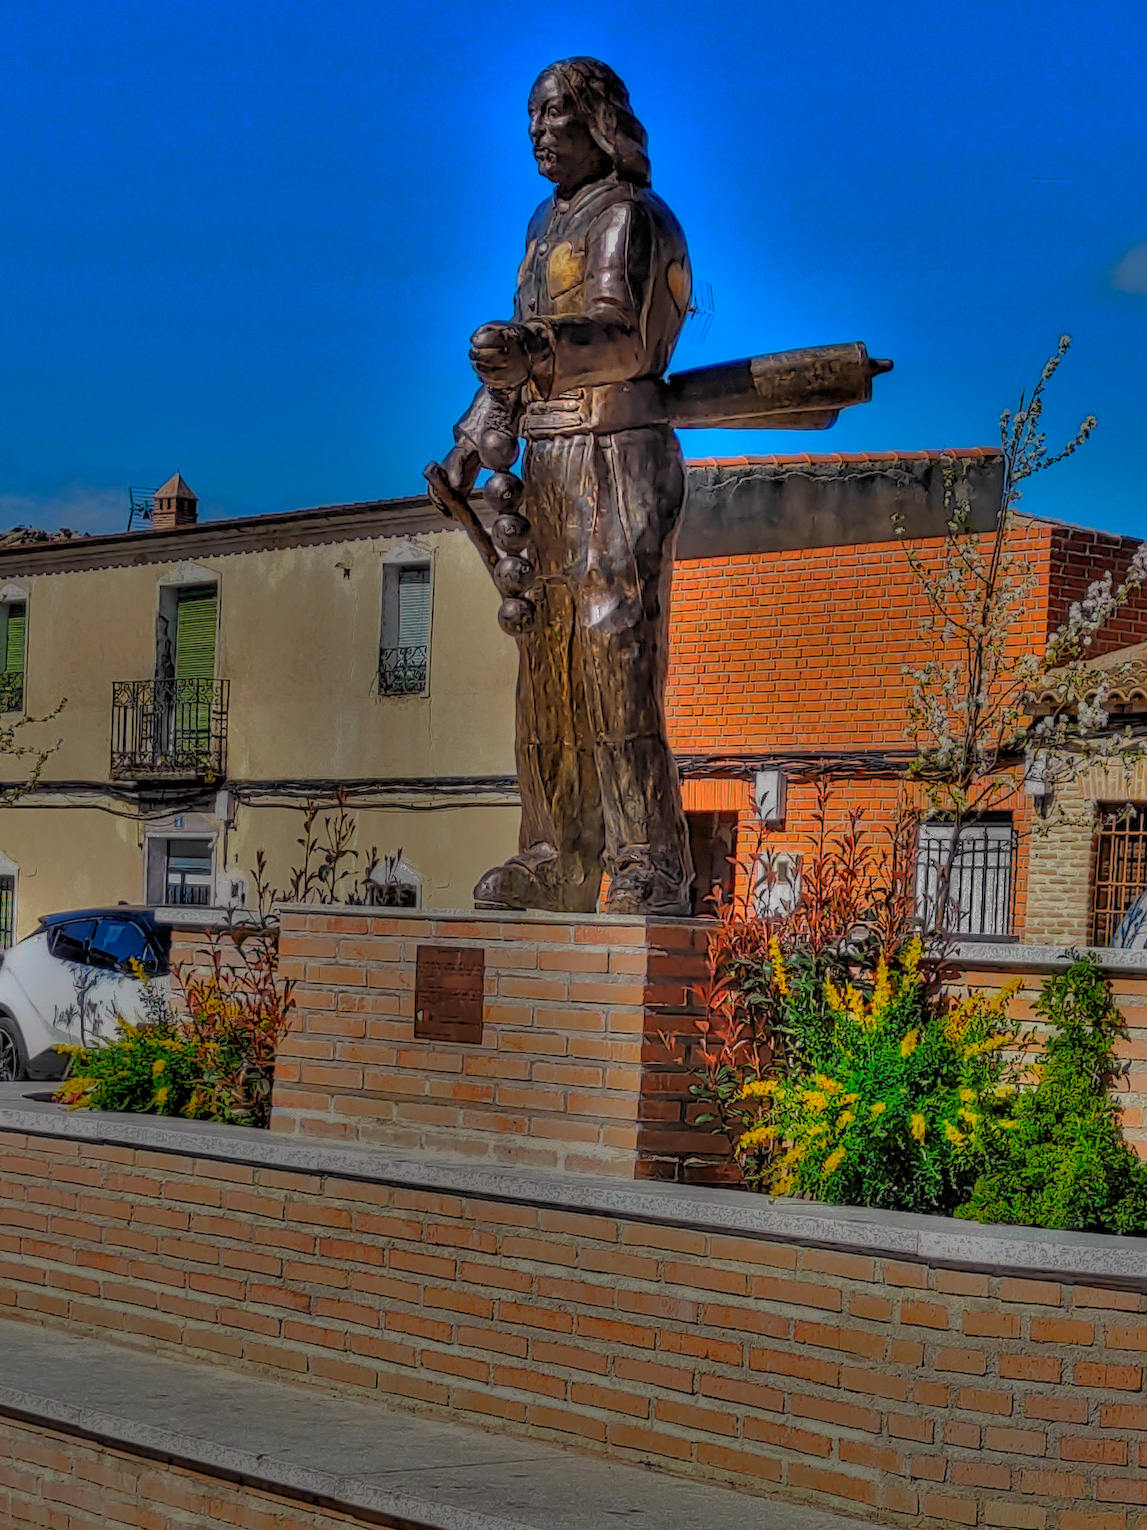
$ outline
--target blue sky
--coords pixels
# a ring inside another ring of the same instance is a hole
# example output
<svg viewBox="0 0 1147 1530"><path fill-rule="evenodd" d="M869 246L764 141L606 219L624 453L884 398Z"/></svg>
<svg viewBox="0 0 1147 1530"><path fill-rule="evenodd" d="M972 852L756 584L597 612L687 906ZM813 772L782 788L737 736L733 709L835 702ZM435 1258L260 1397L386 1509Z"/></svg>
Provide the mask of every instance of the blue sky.
<svg viewBox="0 0 1147 1530"><path fill-rule="evenodd" d="M0 13L0 221L0 522L117 530L126 522L126 485L154 485L179 468L214 516L416 493L424 461L443 452L472 387L466 339L479 322L507 314L527 216L544 193L525 140L525 93L542 65L573 53L595 53L619 70L649 131L655 184L687 229L696 276L712 285L716 314L706 340L683 340L674 365L700 365L795 345L859 338L897 363L872 402L824 434L686 433L688 455L991 445L999 415L1067 331L1075 342L1048 403L1053 439L1094 411L1100 426L1085 451L1031 486L1026 509L1115 530L1147 534L1147 484L1141 462L1147 345L1147 34L1140 0L1105 4L903 3L769 0L558 5L217 0L7 0Z"/></svg>

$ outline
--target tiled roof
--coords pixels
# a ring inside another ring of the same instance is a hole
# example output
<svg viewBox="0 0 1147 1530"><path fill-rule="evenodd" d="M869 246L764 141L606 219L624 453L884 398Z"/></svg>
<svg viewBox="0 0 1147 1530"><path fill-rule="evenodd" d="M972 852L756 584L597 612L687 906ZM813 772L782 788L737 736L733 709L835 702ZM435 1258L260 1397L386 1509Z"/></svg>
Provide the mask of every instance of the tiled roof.
<svg viewBox="0 0 1147 1530"><path fill-rule="evenodd" d="M181 498L195 500L199 498L177 471L163 486L155 491L154 498Z"/></svg>
<svg viewBox="0 0 1147 1530"><path fill-rule="evenodd" d="M1128 707L1147 702L1147 641L1116 649L1089 661L1089 666L1109 677L1109 688L1105 704L1109 706ZM1055 705L1063 703L1055 682L1056 671L1049 671L1045 685L1031 697L1036 704ZM1089 695L1094 694L1097 687L1090 687Z"/></svg>
<svg viewBox="0 0 1147 1530"><path fill-rule="evenodd" d="M894 465L903 462L933 462L948 458L992 459L1002 456L998 447L971 447L890 452L769 454L716 458L689 458L688 465L692 467L744 467L748 466L785 467L804 465L870 465L878 467Z"/></svg>
<svg viewBox="0 0 1147 1530"><path fill-rule="evenodd" d="M21 547L44 543L52 543L86 538L91 534L81 531L74 531L66 527L51 531L21 525L5 530L0 530L0 548Z"/></svg>

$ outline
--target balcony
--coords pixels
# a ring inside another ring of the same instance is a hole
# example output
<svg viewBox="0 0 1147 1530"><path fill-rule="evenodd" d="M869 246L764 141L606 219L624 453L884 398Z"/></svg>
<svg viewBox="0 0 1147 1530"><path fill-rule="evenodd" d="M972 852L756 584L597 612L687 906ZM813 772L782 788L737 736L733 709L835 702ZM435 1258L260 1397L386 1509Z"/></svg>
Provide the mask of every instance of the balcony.
<svg viewBox="0 0 1147 1530"><path fill-rule="evenodd" d="M113 779L156 778L218 780L225 777L229 689L227 680L189 679L113 682L110 774Z"/></svg>
<svg viewBox="0 0 1147 1530"><path fill-rule="evenodd" d="M0 671L0 714L22 711L24 706L24 674L22 670Z"/></svg>
<svg viewBox="0 0 1147 1530"><path fill-rule="evenodd" d="M383 647L380 651L379 676L379 693L384 696L423 695L426 691L428 672L428 644L410 647Z"/></svg>

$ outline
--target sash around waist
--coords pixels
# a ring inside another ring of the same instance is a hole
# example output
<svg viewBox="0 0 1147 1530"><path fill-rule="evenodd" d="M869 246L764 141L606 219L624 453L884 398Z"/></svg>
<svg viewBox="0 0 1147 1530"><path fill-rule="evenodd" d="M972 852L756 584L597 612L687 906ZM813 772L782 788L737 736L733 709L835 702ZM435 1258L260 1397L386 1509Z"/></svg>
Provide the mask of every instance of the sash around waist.
<svg viewBox="0 0 1147 1530"><path fill-rule="evenodd" d="M648 377L626 381L575 388L555 398L528 402L521 419L520 431L529 440L571 434L598 433L602 434L643 427L667 425L669 421L665 383L660 378Z"/></svg>

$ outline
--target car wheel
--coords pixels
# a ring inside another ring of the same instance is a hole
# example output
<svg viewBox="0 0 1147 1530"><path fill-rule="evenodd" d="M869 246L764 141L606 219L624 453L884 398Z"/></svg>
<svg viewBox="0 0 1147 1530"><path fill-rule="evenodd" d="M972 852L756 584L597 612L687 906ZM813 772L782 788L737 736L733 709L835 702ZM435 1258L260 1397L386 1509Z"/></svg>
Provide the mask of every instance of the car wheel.
<svg viewBox="0 0 1147 1530"><path fill-rule="evenodd" d="M14 1021L6 1015L0 1015L0 1082L19 1081L27 1078L26 1056L21 1034Z"/></svg>

